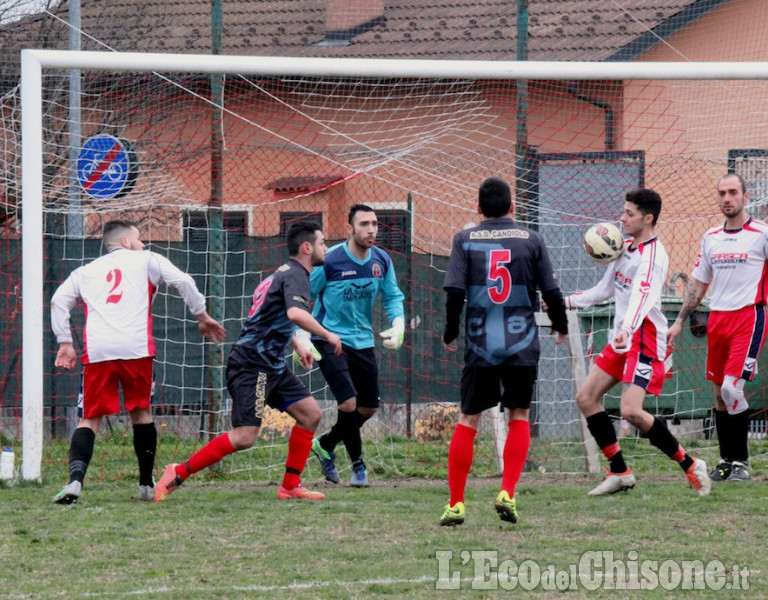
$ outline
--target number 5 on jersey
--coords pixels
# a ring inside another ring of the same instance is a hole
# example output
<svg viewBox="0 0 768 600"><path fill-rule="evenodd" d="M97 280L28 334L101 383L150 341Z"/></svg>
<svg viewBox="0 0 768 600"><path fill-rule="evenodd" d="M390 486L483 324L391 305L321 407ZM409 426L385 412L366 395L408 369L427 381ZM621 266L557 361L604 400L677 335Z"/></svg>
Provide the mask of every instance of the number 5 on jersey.
<svg viewBox="0 0 768 600"><path fill-rule="evenodd" d="M487 289L491 301L497 304L504 304L508 302L512 292L512 282L510 272L504 265L510 263L511 259L511 251L508 249L499 249L490 251L489 260L489 267L488 278L495 283ZM527 325L524 317L518 316L510 316L507 320L506 324L508 333L513 334L520 334L526 331Z"/></svg>
<svg viewBox="0 0 768 600"><path fill-rule="evenodd" d="M511 261L511 251L508 249L497 249L490 252L489 258L488 279L494 282L488 289L490 300L497 304L503 304L509 299L512 289L512 284L510 272L507 268L503 266Z"/></svg>

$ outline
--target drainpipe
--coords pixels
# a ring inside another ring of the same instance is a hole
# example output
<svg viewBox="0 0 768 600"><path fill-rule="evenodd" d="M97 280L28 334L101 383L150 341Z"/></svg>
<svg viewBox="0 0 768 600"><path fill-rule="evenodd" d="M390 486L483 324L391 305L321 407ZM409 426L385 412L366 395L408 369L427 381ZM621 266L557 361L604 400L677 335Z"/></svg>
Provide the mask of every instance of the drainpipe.
<svg viewBox="0 0 768 600"><path fill-rule="evenodd" d="M579 92L575 84L569 82L566 86L566 91L578 99L591 104L600 109L605 111L605 147L606 151L611 151L615 150L615 119L614 112L610 104L604 100L584 94Z"/></svg>
<svg viewBox="0 0 768 600"><path fill-rule="evenodd" d="M209 314L220 323L224 322L224 259L225 249L223 214L223 152L224 146L223 125L224 77L222 73L212 73L211 78L211 107L210 194L207 204L208 208L208 225L209 247L207 255L207 302ZM217 416L222 407L223 371L223 360L222 347L217 344L206 344L206 362L207 378L209 386L208 427L204 427L204 411L201 412L201 431L208 431L208 439L212 439L218 430ZM211 54L217 55L221 54L223 25L223 0L211 0Z"/></svg>
<svg viewBox="0 0 768 600"><path fill-rule="evenodd" d="M528 155L527 116L529 105L529 98L528 81L521 79L516 79L516 152L515 177L515 195L517 207L517 217L527 226L531 227L530 202L529 194L530 182L529 165L525 159ZM528 60L528 46L529 4L528 0L517 0L517 61L522 62Z"/></svg>
<svg viewBox="0 0 768 600"><path fill-rule="evenodd" d="M68 201L70 210L67 216L67 236L74 238L83 238L85 231L84 216L81 211L81 190L78 179L77 164L82 141L81 136L82 115L81 100L81 69L70 69L69 74L69 169ZM80 0L69 0L69 51L81 51L81 7Z"/></svg>

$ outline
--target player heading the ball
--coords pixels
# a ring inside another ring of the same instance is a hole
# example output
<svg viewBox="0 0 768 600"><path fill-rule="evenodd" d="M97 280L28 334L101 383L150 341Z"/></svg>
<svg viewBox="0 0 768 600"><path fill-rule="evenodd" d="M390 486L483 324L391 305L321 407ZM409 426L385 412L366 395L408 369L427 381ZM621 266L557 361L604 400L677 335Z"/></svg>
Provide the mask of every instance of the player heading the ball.
<svg viewBox="0 0 768 600"><path fill-rule="evenodd" d="M665 376L667 319L661 308L661 294L667 275L669 260L666 250L656 234L655 228L662 206L662 199L656 191L641 188L627 193L620 221L629 239L624 242L622 254L614 261L609 263L600 282L591 289L576 292L565 299L567 308L584 308L613 297L615 301L615 317L608 344L600 352L576 395L577 405L586 418L588 428L610 465L610 472L604 481L588 494L594 496L614 493L634 487L636 478L624 460L611 419L601 404L603 396L620 381L623 385L620 407L621 416L645 434L651 443L680 465L690 482L701 496L709 493L711 484L704 461L690 457L661 420L643 409L646 394L660 394Z"/></svg>

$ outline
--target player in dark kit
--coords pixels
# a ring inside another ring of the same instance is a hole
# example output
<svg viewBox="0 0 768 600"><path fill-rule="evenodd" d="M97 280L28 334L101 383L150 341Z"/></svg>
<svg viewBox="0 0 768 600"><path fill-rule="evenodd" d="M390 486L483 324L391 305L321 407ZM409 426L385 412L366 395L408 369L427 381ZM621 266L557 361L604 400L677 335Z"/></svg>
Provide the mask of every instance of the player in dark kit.
<svg viewBox="0 0 768 600"><path fill-rule="evenodd" d="M551 263L543 240L538 233L517 224L509 215L514 209L509 186L499 178L488 178L479 188L478 212L484 217L480 225L460 232L454 238L444 286L447 293L445 330L443 339L447 352L456 352L461 313L466 300L466 344L461 385L461 413L450 443L448 460L450 500L440 521L440 525L459 525L465 520L464 493L468 474L472 464L474 441L483 411L501 403L509 412L509 431L503 454L504 462L501 489L496 499L495 508L501 519L513 523L517 521L515 487L521 475L530 445L529 411L535 387L540 349L535 318L536 290L541 290L553 328L558 332L557 343L562 343L567 333L567 319L562 295L553 274Z"/></svg>
<svg viewBox="0 0 768 600"><path fill-rule="evenodd" d="M242 331L229 356L226 375L228 389L232 398L232 429L214 439L181 464L169 464L155 490L155 502L162 502L192 474L221 460L224 456L253 446L260 430L265 405L289 413L296 421L288 441L288 454L283 482L278 491L278 499L324 499L324 494L308 490L301 485L300 477L309 456L315 431L321 420L322 414L313 396L291 371L286 369L285 354L289 342L306 368L311 366L314 356L298 342L293 333L297 326L326 340L338 355L342 350L339 336L328 331L313 318L308 310L310 293L309 275L314 267L323 264L326 250L323 234L314 222L298 222L291 226L287 236L287 243L291 260L256 287L251 308Z"/></svg>

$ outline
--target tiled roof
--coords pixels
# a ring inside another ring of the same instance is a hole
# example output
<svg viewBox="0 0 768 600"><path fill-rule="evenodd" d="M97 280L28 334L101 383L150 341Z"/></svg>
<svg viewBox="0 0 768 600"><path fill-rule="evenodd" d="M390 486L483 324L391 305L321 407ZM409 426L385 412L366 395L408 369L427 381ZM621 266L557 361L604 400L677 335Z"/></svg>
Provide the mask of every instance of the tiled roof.
<svg viewBox="0 0 768 600"><path fill-rule="evenodd" d="M241 55L355 57L497 60L516 59L516 2L512 0L385 0L382 18L370 20L356 29L336 33L333 39L325 39L325 0L227 0L223 2L223 34L222 53ZM610 60L615 57L634 58L663 36L689 23L727 0L530 0L528 59L533 60ZM82 0L82 30L90 37L83 40L83 49L210 54L211 0ZM5 53L21 46L67 47L67 3L63 3L55 12L64 22L57 22L48 16L34 16L0 29Z"/></svg>

